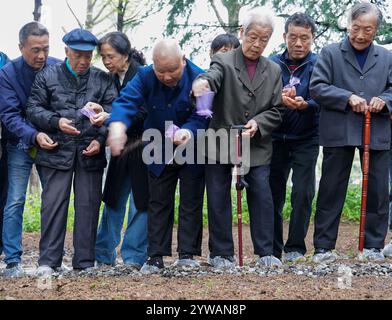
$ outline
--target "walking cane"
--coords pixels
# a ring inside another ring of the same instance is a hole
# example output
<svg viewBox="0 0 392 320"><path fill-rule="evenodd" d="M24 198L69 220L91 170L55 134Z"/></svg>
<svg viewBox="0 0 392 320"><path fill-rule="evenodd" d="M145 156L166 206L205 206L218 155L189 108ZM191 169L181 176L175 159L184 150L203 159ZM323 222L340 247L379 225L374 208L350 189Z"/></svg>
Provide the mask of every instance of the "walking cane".
<svg viewBox="0 0 392 320"><path fill-rule="evenodd" d="M246 127L243 125L232 125L231 129L237 130L236 139L236 160L237 160L235 165L236 169L236 179L237 201L237 206L238 242L239 262L239 266L242 267L243 265L243 253L242 232L242 197L241 193L243 189L248 187L248 185L244 178L243 174L242 163L242 142L241 138L242 136L242 132Z"/></svg>
<svg viewBox="0 0 392 320"><path fill-rule="evenodd" d="M358 249L361 256L364 246L365 231L366 211L367 196L368 184L369 160L370 138L371 118L371 114L368 110L365 115L364 122L363 137L364 145L362 165L362 191L361 208L360 223L359 240L359 244Z"/></svg>

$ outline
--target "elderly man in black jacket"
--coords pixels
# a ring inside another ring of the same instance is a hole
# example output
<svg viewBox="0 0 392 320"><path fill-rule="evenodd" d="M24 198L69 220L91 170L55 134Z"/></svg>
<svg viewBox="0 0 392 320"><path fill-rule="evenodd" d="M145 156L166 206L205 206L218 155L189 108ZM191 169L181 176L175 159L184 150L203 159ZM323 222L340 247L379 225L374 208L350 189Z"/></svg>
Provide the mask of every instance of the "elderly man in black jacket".
<svg viewBox="0 0 392 320"><path fill-rule="evenodd" d="M110 112L111 104L117 93L111 77L104 72L91 66L92 53L99 40L87 30L75 29L64 36L63 40L66 45L66 62L49 68L37 75L27 107L28 119L38 128L48 134L58 147L53 150L38 149L36 163L41 167L46 183L42 195L40 253L37 276L49 275L61 266L71 185L73 184L75 194L74 255L72 264L74 269L86 269L94 266L95 256L94 250L101 197L102 174L106 163L105 152L106 126L97 127L91 124L89 118L81 113L81 109L88 103L98 103L106 112Z"/></svg>

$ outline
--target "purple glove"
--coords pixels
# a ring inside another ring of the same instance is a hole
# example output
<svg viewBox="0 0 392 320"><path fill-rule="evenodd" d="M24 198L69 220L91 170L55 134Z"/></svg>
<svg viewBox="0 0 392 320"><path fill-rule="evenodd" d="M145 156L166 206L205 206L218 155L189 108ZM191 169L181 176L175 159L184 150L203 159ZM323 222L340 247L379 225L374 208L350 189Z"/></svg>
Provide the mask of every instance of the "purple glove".
<svg viewBox="0 0 392 320"><path fill-rule="evenodd" d="M211 118L213 113L212 111L213 101L215 94L213 91L210 91L206 92L201 96L196 97L196 109L197 109L196 113L201 116L203 116L207 118Z"/></svg>

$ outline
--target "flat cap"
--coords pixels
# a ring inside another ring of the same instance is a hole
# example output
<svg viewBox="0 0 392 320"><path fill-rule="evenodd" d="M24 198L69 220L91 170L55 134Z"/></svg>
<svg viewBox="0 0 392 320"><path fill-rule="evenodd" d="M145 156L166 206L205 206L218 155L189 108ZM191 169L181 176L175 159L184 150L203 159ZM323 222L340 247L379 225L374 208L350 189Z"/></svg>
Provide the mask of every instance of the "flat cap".
<svg viewBox="0 0 392 320"><path fill-rule="evenodd" d="M98 43L98 40L90 31L83 29L78 28L71 31L64 36L62 40L68 47L75 50L86 51L90 51L94 50Z"/></svg>

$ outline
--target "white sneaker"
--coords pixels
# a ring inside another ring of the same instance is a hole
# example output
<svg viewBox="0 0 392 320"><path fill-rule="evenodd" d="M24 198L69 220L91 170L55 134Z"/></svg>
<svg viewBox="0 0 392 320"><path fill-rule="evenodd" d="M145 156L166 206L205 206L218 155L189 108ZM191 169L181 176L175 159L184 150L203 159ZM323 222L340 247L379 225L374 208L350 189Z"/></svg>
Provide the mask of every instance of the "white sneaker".
<svg viewBox="0 0 392 320"><path fill-rule="evenodd" d="M386 257L392 257L392 240L384 247L383 251L383 255Z"/></svg>
<svg viewBox="0 0 392 320"><path fill-rule="evenodd" d="M7 278L20 278L24 276L25 274L25 273L20 263L11 265L9 265L8 268L4 269L3 274L4 277Z"/></svg>
<svg viewBox="0 0 392 320"><path fill-rule="evenodd" d="M272 255L268 255L270 256L266 256L260 257L256 263L256 266L261 267L278 267L282 266L282 264L280 260L274 256Z"/></svg>
<svg viewBox="0 0 392 320"><path fill-rule="evenodd" d="M210 255L208 258L208 263L212 266L217 269L223 270L226 269L230 270L235 268L235 260L233 256L216 256L213 258L212 259Z"/></svg>
<svg viewBox="0 0 392 320"><path fill-rule="evenodd" d="M141 273L146 275L150 274L154 274L158 273L162 270L164 269L164 265L162 257L149 257L147 261L145 262L140 270Z"/></svg>
<svg viewBox="0 0 392 320"><path fill-rule="evenodd" d="M54 269L47 265L41 265L43 266L39 266L36 271L36 276L39 277L48 277L52 276L52 275L55 271Z"/></svg>
<svg viewBox="0 0 392 320"><path fill-rule="evenodd" d="M305 262L306 260L306 259L302 253L295 251L286 253L285 254L283 258L283 261L286 262L294 263L299 262Z"/></svg>
<svg viewBox="0 0 392 320"><path fill-rule="evenodd" d="M359 259L362 260L376 262L384 262L385 260L385 258L381 250L381 249L372 248L368 249L364 248L366 249L363 249L362 255L359 256Z"/></svg>
<svg viewBox="0 0 392 320"><path fill-rule="evenodd" d="M322 264L320 263L332 263L336 261L337 259L337 255L336 253L331 251L332 250L325 250L325 251L313 254L312 261L314 263Z"/></svg>
<svg viewBox="0 0 392 320"><path fill-rule="evenodd" d="M179 259L175 261L173 265L174 266L186 268L198 268L200 267L200 263L197 261L193 259Z"/></svg>

